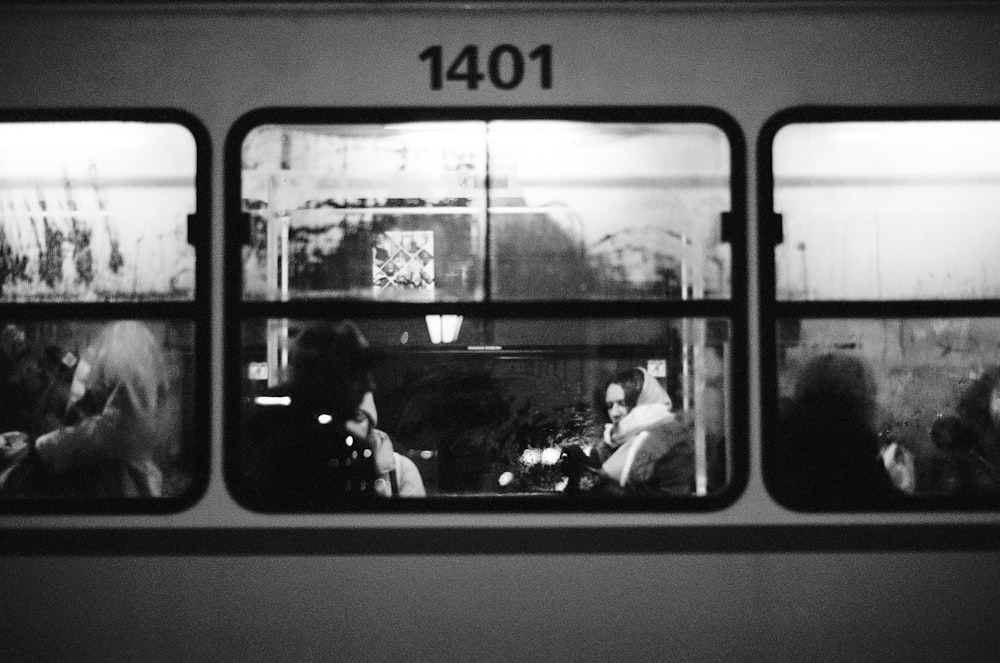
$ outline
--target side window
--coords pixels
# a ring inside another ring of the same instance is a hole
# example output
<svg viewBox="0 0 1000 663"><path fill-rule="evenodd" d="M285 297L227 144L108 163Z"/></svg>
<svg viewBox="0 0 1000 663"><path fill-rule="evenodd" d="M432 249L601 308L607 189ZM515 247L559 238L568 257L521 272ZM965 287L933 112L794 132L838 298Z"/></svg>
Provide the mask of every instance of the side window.
<svg viewBox="0 0 1000 663"><path fill-rule="evenodd" d="M1000 374L998 370L1000 275L995 261L1000 249L1000 119L996 115L803 109L786 112L769 121L761 138L762 331L765 403L764 465L766 485L781 504L800 510L997 508L1000 485Z"/></svg>
<svg viewBox="0 0 1000 663"><path fill-rule="evenodd" d="M32 114L23 112L0 114L0 450L0 510L8 512L172 512L190 505L203 492L208 474L207 414L203 408L207 369L207 282L198 258L207 255L205 223L199 215L208 209L207 137L199 124L186 115L170 112Z"/></svg>
<svg viewBox="0 0 1000 663"><path fill-rule="evenodd" d="M241 210L250 220L250 238L244 253L242 276L244 300L341 299L418 302L483 300L486 229L486 125L481 122L454 123L407 123L388 125L262 125L253 127L242 142L240 172Z"/></svg>
<svg viewBox="0 0 1000 663"><path fill-rule="evenodd" d="M651 301L730 298L731 277L730 245L722 240L722 216L731 209L730 181L731 147L727 135L717 126L705 123L613 123L534 121L519 120L490 122L488 133L490 188L490 293L495 300L521 301L565 299Z"/></svg>
<svg viewBox="0 0 1000 663"><path fill-rule="evenodd" d="M453 111L449 117L424 118L419 111L354 110L311 112L276 109L251 113L234 126L227 141L228 253L226 481L237 500L262 511L323 511L349 509L705 509L718 507L738 494L745 468L742 415L744 347L743 262L734 266L732 255L742 249L742 232L730 227L742 202L742 138L729 118L713 111L587 111Z"/></svg>

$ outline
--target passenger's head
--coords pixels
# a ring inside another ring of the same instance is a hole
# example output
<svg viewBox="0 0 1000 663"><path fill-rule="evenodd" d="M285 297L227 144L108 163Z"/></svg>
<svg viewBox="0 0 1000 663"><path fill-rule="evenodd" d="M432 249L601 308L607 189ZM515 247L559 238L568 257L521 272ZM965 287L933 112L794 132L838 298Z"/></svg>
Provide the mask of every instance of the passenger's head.
<svg viewBox="0 0 1000 663"><path fill-rule="evenodd" d="M355 410L352 416L344 421L344 428L347 433L357 439L367 439L372 429L377 425L377 411L372 392L369 391L364 394L360 403Z"/></svg>
<svg viewBox="0 0 1000 663"><path fill-rule="evenodd" d="M68 353L58 346L54 345L50 345L45 348L42 358L42 365L45 371L53 378L61 381L66 380L72 377L73 371L72 364L67 362L67 357Z"/></svg>
<svg viewBox="0 0 1000 663"><path fill-rule="evenodd" d="M930 434L935 446L944 451L971 449L976 445L976 439L974 431L964 424L960 418L955 416L943 416L936 419L932 425Z"/></svg>
<svg viewBox="0 0 1000 663"><path fill-rule="evenodd" d="M965 423L980 431L991 427L1000 427L1000 367L993 366L982 373L965 391L960 398L957 409L959 415Z"/></svg>
<svg viewBox="0 0 1000 663"><path fill-rule="evenodd" d="M795 387L793 400L795 405L818 415L834 415L873 427L876 413L876 384L871 369L864 360L850 354L828 353L814 358L806 363L799 375Z"/></svg>
<svg viewBox="0 0 1000 663"><path fill-rule="evenodd" d="M111 395L117 390L136 414L148 417L161 405L166 393L168 376L165 358L158 342L147 326L139 321L118 321L106 328L77 364L71 391L71 405L87 395L96 409L100 409Z"/></svg>
<svg viewBox="0 0 1000 663"><path fill-rule="evenodd" d="M779 453L775 455L767 482L779 486L779 491L793 503L807 509L854 508L865 506L893 494L893 481L887 468L900 474L894 479L904 485L912 475L904 451L898 443L887 449L881 447L876 424L876 384L872 371L863 359L849 354L828 353L812 358L803 367L796 382L793 396L786 404L780 425Z"/></svg>
<svg viewBox="0 0 1000 663"><path fill-rule="evenodd" d="M23 329L16 325L12 324L7 324L0 333L0 352L12 358L17 358L27 353L29 351L26 335Z"/></svg>
<svg viewBox="0 0 1000 663"><path fill-rule="evenodd" d="M638 405L653 404L661 404L671 407L670 398L655 379L642 369L637 367L620 372L610 379L595 395L596 408L611 422L616 424Z"/></svg>
<svg viewBox="0 0 1000 663"><path fill-rule="evenodd" d="M616 423L623 418L635 407L642 388L644 376L638 368L621 372L608 380L595 396L598 404L598 408L610 422Z"/></svg>
<svg viewBox="0 0 1000 663"><path fill-rule="evenodd" d="M991 420L995 425L1000 425L1000 381L994 385L990 395L990 403L989 408Z"/></svg>
<svg viewBox="0 0 1000 663"><path fill-rule="evenodd" d="M355 324L348 320L330 323L319 323L305 328L296 339L290 353L290 395L297 404L310 408L322 409L338 421L348 422L359 417L358 410L366 394L373 391L374 385L370 372L375 356L367 341Z"/></svg>

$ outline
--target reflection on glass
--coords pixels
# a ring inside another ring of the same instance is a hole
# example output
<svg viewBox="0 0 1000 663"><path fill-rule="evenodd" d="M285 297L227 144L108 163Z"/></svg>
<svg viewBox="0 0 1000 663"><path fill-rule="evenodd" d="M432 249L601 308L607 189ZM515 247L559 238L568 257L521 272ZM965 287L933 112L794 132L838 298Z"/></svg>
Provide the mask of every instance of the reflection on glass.
<svg viewBox="0 0 1000 663"><path fill-rule="evenodd" d="M729 297L731 259L728 246L720 242L720 213L729 210L730 145L722 130L706 124L616 124L550 121L502 121L489 124L492 295L501 300L564 299L692 299Z"/></svg>
<svg viewBox="0 0 1000 663"><path fill-rule="evenodd" d="M187 323L139 321L5 323L0 338L0 499L105 499L178 497L187 491L197 470L197 456L193 447L194 391L193 324Z"/></svg>
<svg viewBox="0 0 1000 663"><path fill-rule="evenodd" d="M93 121L89 122L0 122L0 301L95 301L192 299L194 292L194 250L187 242L187 217L195 211L196 146L190 131L180 125L136 122Z"/></svg>
<svg viewBox="0 0 1000 663"><path fill-rule="evenodd" d="M357 321L357 329L375 353L368 364L368 351L336 334L315 336L318 323L296 320L246 321L243 330L245 424L239 460L251 495L276 507L294 510L337 506L325 482L343 481L344 463L362 461L337 455L347 436L354 442L343 454L357 452L357 434L351 432L355 414L390 439L392 450L413 462L427 496L556 494L580 497L644 495L710 495L724 488L731 473L728 446L728 323L719 320L554 320L464 318L456 343L435 344L423 317ZM650 383L643 390L641 378L631 405L636 434L648 427L652 432L639 436L627 471L612 475L604 461L628 440L625 431L605 445L605 426L613 422L605 399L614 375L637 367ZM273 459L283 457L273 449L299 444L306 435L316 435L306 449L293 455L295 465L308 455L316 467L280 473ZM358 365L352 403L338 403L337 392L348 393L353 380L333 375ZM298 400L314 403L302 411L299 425L285 421ZM286 480L303 500L286 504L289 487L272 485ZM295 429L301 435L269 435L261 431ZM341 474L325 478L332 457ZM322 352L303 356L306 345L325 348ZM353 402L370 389L370 404ZM301 486L305 474L318 484ZM340 369L319 369L326 362Z"/></svg>
<svg viewBox="0 0 1000 663"><path fill-rule="evenodd" d="M1000 378L995 350L1000 342L1000 319L961 318L955 319L823 320L785 320L779 322L779 440L789 434L795 408L808 402L815 412L820 399L828 414L837 411L835 428L841 435L855 422L868 433L851 436L856 441L866 439L865 458L878 464L881 479L894 486L894 493L922 495L996 495L1000 486ZM773 457L778 463L816 439L830 441L820 420L810 421L812 434L788 441L789 447ZM815 453L831 476L851 444L831 444ZM837 480L847 494L865 490L861 476L839 476ZM790 476L791 484L816 486L823 479ZM821 503L825 496L813 495L814 502Z"/></svg>
<svg viewBox="0 0 1000 663"><path fill-rule="evenodd" d="M382 125L262 126L251 131L243 143L242 206L252 219L251 242L244 252L244 297L252 299L283 300L320 296L386 300L433 301L477 300L482 298L485 200L485 124L475 122Z"/></svg>
<svg viewBox="0 0 1000 663"><path fill-rule="evenodd" d="M550 121L495 121L367 125L261 126L250 132L243 143L242 208L251 217L251 241L244 254L244 297L252 299L283 300L318 296L418 301L654 298L691 299L728 297L730 288L730 248L720 241L720 214L729 209L730 146L719 128L703 124L620 124Z"/></svg>
<svg viewBox="0 0 1000 663"><path fill-rule="evenodd" d="M773 143L774 183L774 210L783 217L784 242L776 248L776 278L779 300L859 300L992 298L1000 296L1000 268L995 258L1000 252L1000 121L913 122L847 122L787 125L778 132Z"/></svg>

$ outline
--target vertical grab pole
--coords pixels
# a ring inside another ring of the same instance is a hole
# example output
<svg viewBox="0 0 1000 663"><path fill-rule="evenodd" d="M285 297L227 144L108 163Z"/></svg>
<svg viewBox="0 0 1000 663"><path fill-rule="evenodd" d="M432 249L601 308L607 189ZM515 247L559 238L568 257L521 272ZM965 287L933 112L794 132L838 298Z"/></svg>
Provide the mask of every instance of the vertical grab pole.
<svg viewBox="0 0 1000 663"><path fill-rule="evenodd" d="M681 386L682 400L681 407L683 412L687 413L691 408L690 397L691 393L690 348L690 322L687 318L682 320L681 331ZM681 300L688 300L688 285L686 245L686 235L680 235L680 278Z"/></svg>
<svg viewBox="0 0 1000 663"><path fill-rule="evenodd" d="M286 215L280 218L280 295L281 301L289 301L289 273L290 251L289 247L290 217ZM288 320L283 318L279 321L278 338L278 345L280 352L278 359L283 377L289 360L288 335L289 327Z"/></svg>
<svg viewBox="0 0 1000 663"><path fill-rule="evenodd" d="M695 491L697 495L707 495L707 458L705 416L704 410L705 402L705 350L706 320L699 320L694 323L695 329L695 340L693 348L694 396L694 442L695 464Z"/></svg>
<svg viewBox="0 0 1000 663"><path fill-rule="evenodd" d="M690 344L690 374L691 392L694 426L695 494L700 496L707 495L708 474L707 459L705 413L705 390L706 386L705 369L706 320L701 319L689 322L691 330L687 340ZM690 270L689 280L692 298L699 299L704 298L704 253L700 245L695 247L692 239L685 234L682 239L683 271Z"/></svg>
<svg viewBox="0 0 1000 663"><path fill-rule="evenodd" d="M287 214L279 212L268 218L267 224L266 253L266 294L269 301L287 301L289 294L288 270L289 264L289 253L288 244L290 219ZM281 383L288 360L288 320L268 320L266 346L267 350L268 386L273 387ZM276 200L278 185L272 176L268 188L269 203Z"/></svg>
<svg viewBox="0 0 1000 663"><path fill-rule="evenodd" d="M266 225L266 255L265 280L266 296L268 300L275 300L279 291L279 264L280 242L278 227L280 223L280 217L273 215L269 215ZM278 321L268 319L267 324L267 337L266 342L268 387L275 387L280 381L280 371L278 335Z"/></svg>

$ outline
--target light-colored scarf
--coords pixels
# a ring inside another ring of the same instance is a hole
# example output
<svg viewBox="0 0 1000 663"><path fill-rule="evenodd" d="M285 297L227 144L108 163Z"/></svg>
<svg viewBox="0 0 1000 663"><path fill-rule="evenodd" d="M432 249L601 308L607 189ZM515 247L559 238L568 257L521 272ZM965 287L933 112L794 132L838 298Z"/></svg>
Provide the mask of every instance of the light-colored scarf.
<svg viewBox="0 0 1000 663"><path fill-rule="evenodd" d="M616 481L623 487L626 485L636 454L649 435L649 430L657 426L673 421L675 417L671 410L671 400L666 392L652 376L644 369L640 368L644 377L643 385L634 408L624 417L615 424L608 424L605 428L605 441L615 450L602 466L602 470L607 476Z"/></svg>

